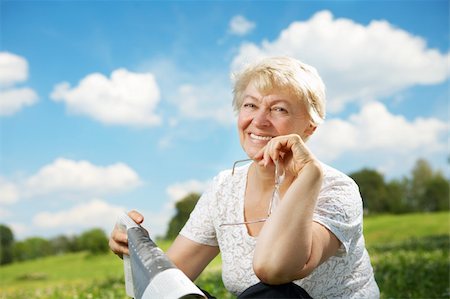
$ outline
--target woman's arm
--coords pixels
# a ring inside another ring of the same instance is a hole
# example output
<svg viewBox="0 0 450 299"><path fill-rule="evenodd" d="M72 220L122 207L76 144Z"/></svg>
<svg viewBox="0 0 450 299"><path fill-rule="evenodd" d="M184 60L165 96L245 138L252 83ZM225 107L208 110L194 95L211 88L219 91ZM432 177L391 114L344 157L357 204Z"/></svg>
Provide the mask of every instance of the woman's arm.
<svg viewBox="0 0 450 299"><path fill-rule="evenodd" d="M178 236L168 250L167 254L171 261L193 281L196 279L205 268L219 252L219 247L206 245L195 242L179 234Z"/></svg>
<svg viewBox="0 0 450 299"><path fill-rule="evenodd" d="M299 137L294 135L276 137L266 148L261 160L278 159L281 152L287 153L285 162L287 170L291 172L298 171L295 178L284 195L282 200L274 212L265 223L258 237L253 260L253 266L255 273L261 281L271 284L281 284L305 277L311 273L317 266L336 253L340 245L339 240L326 228L312 220L314 210L322 183L322 171L320 165L309 152Z"/></svg>

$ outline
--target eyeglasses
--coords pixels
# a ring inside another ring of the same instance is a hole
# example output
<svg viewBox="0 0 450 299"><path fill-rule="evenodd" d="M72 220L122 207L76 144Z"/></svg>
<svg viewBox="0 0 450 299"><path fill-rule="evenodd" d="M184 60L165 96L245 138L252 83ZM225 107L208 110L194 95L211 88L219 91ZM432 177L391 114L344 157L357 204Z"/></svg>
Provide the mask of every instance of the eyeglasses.
<svg viewBox="0 0 450 299"><path fill-rule="evenodd" d="M219 225L220 227L227 226L243 225L248 224L253 224L263 222L265 222L273 212L277 206L280 200L280 194L279 189L284 180L285 176L284 170L280 174L280 169L278 161L275 161L275 182L271 200L269 206L267 213L267 217L258 219L245 221L241 222L231 223L223 223ZM234 162L232 170L232 175L234 175L236 165L243 162L252 161L252 159L246 159L240 160Z"/></svg>

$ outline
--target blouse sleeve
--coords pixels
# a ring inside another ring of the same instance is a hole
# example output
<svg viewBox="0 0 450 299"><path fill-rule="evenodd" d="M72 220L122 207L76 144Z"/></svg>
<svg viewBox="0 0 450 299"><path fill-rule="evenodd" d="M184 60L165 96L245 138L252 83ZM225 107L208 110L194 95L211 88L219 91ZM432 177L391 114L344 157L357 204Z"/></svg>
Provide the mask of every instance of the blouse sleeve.
<svg viewBox="0 0 450 299"><path fill-rule="evenodd" d="M215 228L213 224L212 217L212 212L211 207L213 207L212 203L215 197L214 194L214 183L212 183L202 195L197 203L188 220L180 232L180 234L191 240L201 244L213 246L218 246L218 241L217 241Z"/></svg>
<svg viewBox="0 0 450 299"><path fill-rule="evenodd" d="M343 256L347 254L354 244L358 241L362 234L362 218L363 214L362 205L362 200L359 192L359 188L353 180L344 174L340 174L331 178L325 178L324 183L320 192L314 213L313 220L323 225L328 229L339 239L342 244L336 255Z"/></svg>

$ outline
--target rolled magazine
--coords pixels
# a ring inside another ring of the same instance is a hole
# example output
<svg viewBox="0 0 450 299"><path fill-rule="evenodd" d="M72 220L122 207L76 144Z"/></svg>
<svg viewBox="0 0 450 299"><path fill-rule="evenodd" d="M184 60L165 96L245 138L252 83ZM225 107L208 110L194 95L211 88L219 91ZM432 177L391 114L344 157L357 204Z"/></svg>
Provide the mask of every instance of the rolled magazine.
<svg viewBox="0 0 450 299"><path fill-rule="evenodd" d="M118 224L121 229L126 230L128 238L129 256L123 255L126 292L128 296L139 299L159 298L163 299L186 298L207 298L203 293L186 275L173 264L167 256L153 241L148 234L146 230L136 223L125 213L119 215Z"/></svg>

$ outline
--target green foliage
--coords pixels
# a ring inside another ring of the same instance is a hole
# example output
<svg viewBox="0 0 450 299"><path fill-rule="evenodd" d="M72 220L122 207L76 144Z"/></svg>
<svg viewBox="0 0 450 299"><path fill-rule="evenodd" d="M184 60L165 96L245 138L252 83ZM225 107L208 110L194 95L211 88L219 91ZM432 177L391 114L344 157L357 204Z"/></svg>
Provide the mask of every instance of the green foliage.
<svg viewBox="0 0 450 299"><path fill-rule="evenodd" d="M51 255L55 255L73 252L88 251L93 254L97 254L109 252L108 239L103 230L95 228L84 232L79 236L67 236L61 235L48 240L40 237L31 237L21 241L14 242L11 244L12 260L17 262L39 258Z"/></svg>
<svg viewBox="0 0 450 299"><path fill-rule="evenodd" d="M14 236L12 231L8 226L0 224L0 265L2 265L10 263L13 261L13 253L12 248L14 240Z"/></svg>
<svg viewBox="0 0 450 299"><path fill-rule="evenodd" d="M85 232L79 237L78 241L79 247L90 252L92 254L98 254L105 253L109 251L108 240L103 230L98 228L94 228Z"/></svg>
<svg viewBox="0 0 450 299"><path fill-rule="evenodd" d="M75 236L70 237L63 235L61 235L50 239L51 247L52 245L52 250L54 254L59 254L72 252L76 252L80 250L78 238L79 237Z"/></svg>
<svg viewBox="0 0 450 299"><path fill-rule="evenodd" d="M431 178L425 182L424 187L423 193L418 197L419 204L419 208L424 211L431 211L448 210L450 201L449 198L449 184L447 180L443 177L438 175Z"/></svg>
<svg viewBox="0 0 450 299"><path fill-rule="evenodd" d="M419 159L416 163L412 171L412 177L409 183L407 196L413 210L418 211L435 211L447 209L448 211L449 203L449 181L438 171L434 171L426 160Z"/></svg>
<svg viewBox="0 0 450 299"><path fill-rule="evenodd" d="M429 212L449 210L450 201L449 182L439 171L434 171L426 160L419 159L412 170L410 178L406 177L400 180L393 180L387 183L383 176L375 170L365 169L349 174L359 186L363 201L365 211L370 214L385 213Z"/></svg>
<svg viewBox="0 0 450 299"><path fill-rule="evenodd" d="M50 241L43 238L37 237L32 237L22 241L14 243L13 248L13 255L15 261L21 261L28 260L48 256L53 254L52 247Z"/></svg>
<svg viewBox="0 0 450 299"><path fill-rule="evenodd" d="M387 195L386 200L386 210L382 212L388 212L397 214L401 213L405 213L411 210L406 200L405 196L407 188L407 180L392 180L386 184Z"/></svg>
<svg viewBox="0 0 450 299"><path fill-rule="evenodd" d="M449 284L450 278L449 272L450 264L449 254L450 238L448 234L409 239L403 242L396 242L384 244L380 246L372 247L370 250L374 266L375 276L382 292L382 298L448 298L450 294Z"/></svg>
<svg viewBox="0 0 450 299"><path fill-rule="evenodd" d="M387 188L385 183L384 178L381 174L374 170L368 169L364 169L349 175L355 180L355 182L358 184L363 201L364 209L374 213L381 212L387 210L387 203L388 199Z"/></svg>
<svg viewBox="0 0 450 299"><path fill-rule="evenodd" d="M200 197L200 195L196 193L191 193L176 203L176 213L174 217L170 220L166 236L167 239L174 239L178 234L188 219L190 214L194 208L197 202Z"/></svg>

